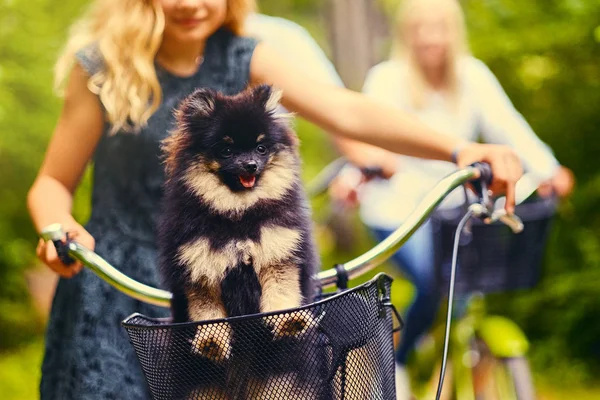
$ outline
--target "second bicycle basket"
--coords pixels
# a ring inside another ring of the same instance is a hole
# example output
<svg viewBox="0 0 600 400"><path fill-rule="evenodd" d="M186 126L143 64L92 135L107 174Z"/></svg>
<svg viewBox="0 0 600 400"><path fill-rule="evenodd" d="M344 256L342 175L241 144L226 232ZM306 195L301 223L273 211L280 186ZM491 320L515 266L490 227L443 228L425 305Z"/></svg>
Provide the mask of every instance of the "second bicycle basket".
<svg viewBox="0 0 600 400"><path fill-rule="evenodd" d="M303 307L282 312L228 318L209 322L173 323L166 319L152 319L135 313L123 322L140 362L152 395L153 399L313 399L317 400L348 399L395 399L394 376L394 356L392 338L393 324L389 293L391 279L382 273L366 283Z"/></svg>
<svg viewBox="0 0 600 400"><path fill-rule="evenodd" d="M462 235L458 252L458 266L456 274L456 292L463 293L478 291L487 293L535 287L540 278L542 261L556 207L555 198L540 199L517 205L515 212L524 222L524 230L516 235L506 226L498 222L488 226L476 218L470 221L469 233ZM432 219L435 240L437 275L441 290L447 290L450 273L454 235L458 222L464 213L463 209L438 210Z"/></svg>

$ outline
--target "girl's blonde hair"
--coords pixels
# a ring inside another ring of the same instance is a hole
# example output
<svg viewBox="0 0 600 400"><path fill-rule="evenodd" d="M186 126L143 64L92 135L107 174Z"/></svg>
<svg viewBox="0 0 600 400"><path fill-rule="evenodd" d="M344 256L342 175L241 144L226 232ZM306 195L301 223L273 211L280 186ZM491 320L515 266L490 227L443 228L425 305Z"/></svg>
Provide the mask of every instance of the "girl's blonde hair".
<svg viewBox="0 0 600 400"><path fill-rule="evenodd" d="M88 88L99 96L111 127L111 134L121 131L135 131L144 126L161 103L162 94L154 66L154 59L161 44L165 21L162 9L155 0L96 0L82 17L72 26L69 39L55 66L55 88L61 92L76 60L75 56L77 52L93 44L99 52L103 68L90 77ZM237 35L242 35L244 22L249 12L254 9L254 0L227 0L227 13L224 26Z"/></svg>
<svg viewBox="0 0 600 400"><path fill-rule="evenodd" d="M464 14L458 0L404 0L398 10L395 22L395 32L391 58L405 61L408 67L407 72L407 77L412 104L415 109L422 109L425 105L425 96L429 86L422 71L410 49L406 39L407 34L414 19L427 12L440 12L445 13L451 38L446 66L445 77L447 88L447 96L453 106L457 109L458 89L458 77L457 62L463 56L469 54Z"/></svg>

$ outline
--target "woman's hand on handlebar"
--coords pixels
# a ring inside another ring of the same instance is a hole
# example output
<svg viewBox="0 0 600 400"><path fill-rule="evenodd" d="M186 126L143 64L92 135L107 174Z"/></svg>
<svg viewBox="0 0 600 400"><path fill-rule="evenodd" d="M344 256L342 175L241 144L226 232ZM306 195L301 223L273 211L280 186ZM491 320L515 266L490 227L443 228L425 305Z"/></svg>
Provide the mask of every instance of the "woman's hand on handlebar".
<svg viewBox="0 0 600 400"><path fill-rule="evenodd" d="M505 208L508 214L514 213L515 201L515 188L516 182L520 179L523 174L522 164L517 154L511 147L501 145L469 143L462 146L456 155L456 161L459 167L465 167L476 162L484 162L489 164L492 170L493 178L490 188L493 194L498 195L505 194L506 198Z"/></svg>
<svg viewBox="0 0 600 400"><path fill-rule="evenodd" d="M560 198L565 198L569 196L574 188L575 182L574 173L568 168L563 166L559 166L554 175L554 176L547 181L543 182L538 188L538 194L542 197L548 197L555 193Z"/></svg>
<svg viewBox="0 0 600 400"><path fill-rule="evenodd" d="M358 206L359 202L358 195L358 191L361 184L365 181L365 177L359 169L354 167L346 167L331 183L329 186L329 195L333 202L344 207L351 208Z"/></svg>
<svg viewBox="0 0 600 400"><path fill-rule="evenodd" d="M41 261L61 276L65 278L71 278L81 271L83 265L78 261L70 265L66 265L59 259L56 248L51 241L47 242L41 239L40 240L36 249L36 255ZM93 251L95 247L95 240L81 225L74 221L69 222L71 223L63 223L62 225L64 229L68 234L70 239L74 240ZM64 237L63 241L67 239Z"/></svg>

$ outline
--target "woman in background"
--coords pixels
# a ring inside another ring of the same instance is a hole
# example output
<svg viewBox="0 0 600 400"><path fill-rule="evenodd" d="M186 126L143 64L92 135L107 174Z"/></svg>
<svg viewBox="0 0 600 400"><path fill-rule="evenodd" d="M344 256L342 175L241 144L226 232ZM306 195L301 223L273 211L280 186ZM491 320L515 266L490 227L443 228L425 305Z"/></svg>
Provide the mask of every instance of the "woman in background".
<svg viewBox="0 0 600 400"><path fill-rule="evenodd" d="M572 172L558 164L551 151L536 136L525 120L515 109L495 77L483 62L471 56L468 50L463 13L457 0L405 0L397 15L393 54L390 60L373 67L369 72L364 85L364 93L415 115L429 126L450 136L472 141L480 139L488 143L500 143L512 146L521 157L525 169L539 182L549 182L558 195L565 196L571 191L573 184ZM391 179L370 181L363 185L359 194L361 218L379 240L383 240L400 225L423 197L440 179L455 170L456 166L448 162L427 160L393 154L375 147L343 140L339 142L342 151L358 164L382 166L386 171L397 171ZM420 337L431 325L439 306L440 296L436 285L433 255L433 234L430 224L426 222L400 250L394 257L394 261L416 288L416 296L406 315L406 324L396 356L398 399L409 398L408 381L404 366L411 351ZM357 171L347 172L334 189L334 196L346 199L356 198L351 181L356 182ZM452 193L441 206L446 208L464 203L464 192L459 189Z"/></svg>

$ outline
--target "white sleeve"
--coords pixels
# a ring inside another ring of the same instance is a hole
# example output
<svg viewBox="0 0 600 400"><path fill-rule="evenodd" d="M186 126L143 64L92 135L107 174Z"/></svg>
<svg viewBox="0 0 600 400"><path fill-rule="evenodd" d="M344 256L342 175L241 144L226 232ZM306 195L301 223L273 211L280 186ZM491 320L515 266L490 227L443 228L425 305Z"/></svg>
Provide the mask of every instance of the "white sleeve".
<svg viewBox="0 0 600 400"><path fill-rule="evenodd" d="M470 81L469 86L475 93L475 102L479 112L481 132L486 143L506 144L514 148L520 156L524 165L526 172L531 172L540 179L547 179L552 176L559 165L550 148L538 138L521 114L516 110L495 76L483 62L471 58L467 72L467 77Z"/></svg>
<svg viewBox="0 0 600 400"><path fill-rule="evenodd" d="M319 82L331 84L338 86L344 86L333 65L307 30L301 26L289 20L279 17L274 17L261 14L251 14L246 21L246 33L263 41L275 50L288 61L299 67L308 75Z"/></svg>
<svg viewBox="0 0 600 400"><path fill-rule="evenodd" d="M396 63L392 61L386 61L371 68L368 72L364 82L362 92L368 96L391 105L398 107L404 106L401 101L403 88L400 69Z"/></svg>

